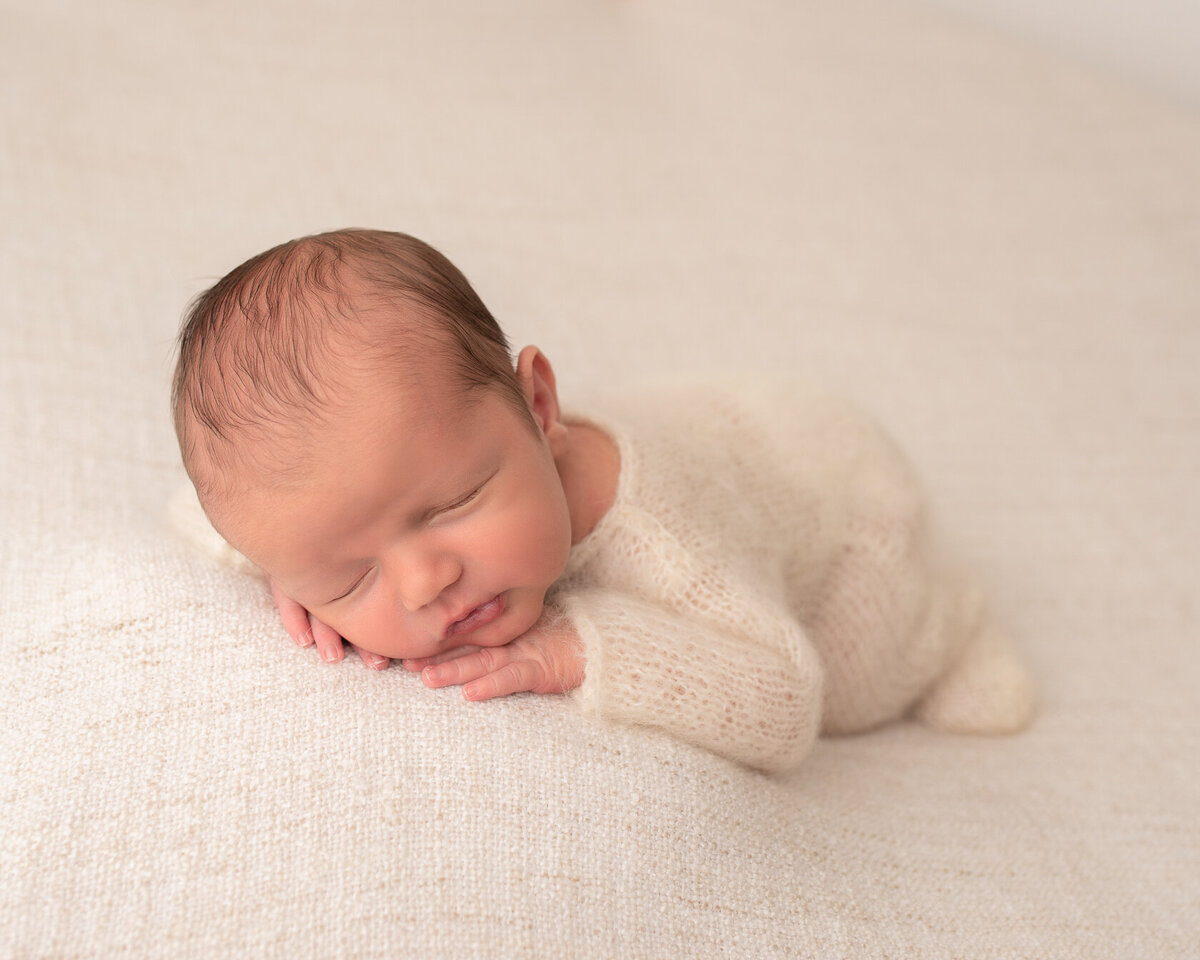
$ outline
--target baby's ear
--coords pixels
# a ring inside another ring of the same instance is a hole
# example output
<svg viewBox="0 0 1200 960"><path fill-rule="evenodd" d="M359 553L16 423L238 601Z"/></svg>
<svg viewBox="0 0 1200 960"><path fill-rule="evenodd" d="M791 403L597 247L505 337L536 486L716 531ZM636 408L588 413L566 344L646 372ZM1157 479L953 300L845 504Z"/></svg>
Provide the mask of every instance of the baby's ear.
<svg viewBox="0 0 1200 960"><path fill-rule="evenodd" d="M566 429L561 420L561 414L557 393L555 375L548 359L536 346L527 346L519 353L516 373L525 401L536 423L552 446L566 434Z"/></svg>

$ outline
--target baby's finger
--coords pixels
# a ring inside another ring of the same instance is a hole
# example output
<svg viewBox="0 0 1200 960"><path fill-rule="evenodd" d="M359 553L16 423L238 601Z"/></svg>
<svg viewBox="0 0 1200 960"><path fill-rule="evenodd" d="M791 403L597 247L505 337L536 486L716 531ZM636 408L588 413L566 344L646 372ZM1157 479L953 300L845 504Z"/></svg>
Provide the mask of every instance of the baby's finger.
<svg viewBox="0 0 1200 960"><path fill-rule="evenodd" d="M311 631L321 659L330 663L340 662L344 657L344 651L342 639L338 632L321 621L310 615Z"/></svg>
<svg viewBox="0 0 1200 960"><path fill-rule="evenodd" d="M406 658L403 662L404 667L413 672L422 672L427 665L439 664L477 652L480 648L475 646L467 645L451 649L430 657L418 658Z"/></svg>
<svg viewBox="0 0 1200 960"><path fill-rule="evenodd" d="M298 646L309 646L314 642L310 630L309 615L305 608L282 592L275 582L271 580L270 585L271 594L286 630Z"/></svg>
<svg viewBox="0 0 1200 960"><path fill-rule="evenodd" d="M514 693L532 690L540 684L544 678L544 671L540 664L532 660L513 660L501 668L465 685L462 693L467 700L476 701L509 695Z"/></svg>
<svg viewBox="0 0 1200 960"><path fill-rule="evenodd" d="M466 683L491 673L508 663L512 656L508 646L497 648L476 648L466 655L430 664L422 670L422 680L428 686L436 688Z"/></svg>
<svg viewBox="0 0 1200 960"><path fill-rule="evenodd" d="M389 658L368 651L351 642L350 646L359 657L366 667L373 670L383 670L387 669L390 663Z"/></svg>

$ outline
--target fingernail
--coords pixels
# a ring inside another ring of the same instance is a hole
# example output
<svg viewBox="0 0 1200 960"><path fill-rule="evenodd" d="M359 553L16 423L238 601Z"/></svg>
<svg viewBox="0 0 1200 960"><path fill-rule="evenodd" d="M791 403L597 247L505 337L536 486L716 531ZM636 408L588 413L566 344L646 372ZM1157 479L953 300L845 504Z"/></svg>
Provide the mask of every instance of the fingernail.
<svg viewBox="0 0 1200 960"><path fill-rule="evenodd" d="M293 637L295 644L302 647L306 647L312 645L313 640L311 629L303 632Z"/></svg>
<svg viewBox="0 0 1200 960"><path fill-rule="evenodd" d="M442 679L442 672L440 667L431 665L426 667L422 672L424 679L428 682L435 682Z"/></svg>
<svg viewBox="0 0 1200 960"><path fill-rule="evenodd" d="M321 658L327 662L331 663L340 661L342 658L342 652L336 648L328 648L325 650L321 651Z"/></svg>
<svg viewBox="0 0 1200 960"><path fill-rule="evenodd" d="M368 666L374 669L379 669L386 663L387 658L377 655L369 655L367 659Z"/></svg>

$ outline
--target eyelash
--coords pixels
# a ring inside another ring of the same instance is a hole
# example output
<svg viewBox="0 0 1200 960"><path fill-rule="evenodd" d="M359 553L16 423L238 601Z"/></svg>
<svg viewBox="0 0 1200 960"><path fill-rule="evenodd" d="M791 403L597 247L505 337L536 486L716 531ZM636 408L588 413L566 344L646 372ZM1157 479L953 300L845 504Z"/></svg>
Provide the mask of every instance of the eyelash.
<svg viewBox="0 0 1200 960"><path fill-rule="evenodd" d="M476 500L494 477L494 473L486 479L470 492L456 500L433 510L426 516L430 519L448 513L463 507Z"/></svg>
<svg viewBox="0 0 1200 960"><path fill-rule="evenodd" d="M371 571L368 569L349 586L343 593L329 601L329 603L337 602L345 599L355 592L364 581Z"/></svg>
<svg viewBox="0 0 1200 960"><path fill-rule="evenodd" d="M466 505L476 499L483 489L483 485L481 485L463 497L439 509L437 513L445 513L459 508Z"/></svg>

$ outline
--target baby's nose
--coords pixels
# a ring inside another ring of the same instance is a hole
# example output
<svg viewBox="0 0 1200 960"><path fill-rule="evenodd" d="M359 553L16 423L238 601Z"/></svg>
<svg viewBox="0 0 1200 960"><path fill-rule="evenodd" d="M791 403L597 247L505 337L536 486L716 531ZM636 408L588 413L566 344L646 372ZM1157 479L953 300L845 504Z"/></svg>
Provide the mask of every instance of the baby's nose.
<svg viewBox="0 0 1200 960"><path fill-rule="evenodd" d="M424 608L438 599L447 588L457 582L462 572L461 564L452 558L443 556L436 558L428 558L421 562L408 565L402 574L399 592L401 603L408 612L412 613Z"/></svg>

